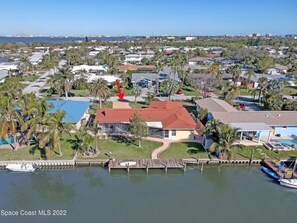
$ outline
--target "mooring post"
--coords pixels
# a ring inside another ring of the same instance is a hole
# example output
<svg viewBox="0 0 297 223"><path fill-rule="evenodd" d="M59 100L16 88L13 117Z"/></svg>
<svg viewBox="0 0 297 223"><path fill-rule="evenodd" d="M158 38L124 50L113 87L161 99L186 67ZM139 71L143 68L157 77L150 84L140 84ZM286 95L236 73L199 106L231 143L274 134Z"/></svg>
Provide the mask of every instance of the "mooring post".
<svg viewBox="0 0 297 223"><path fill-rule="evenodd" d="M183 169L185 173L186 170L186 165L188 164L184 163L184 168Z"/></svg>
<svg viewBox="0 0 297 223"><path fill-rule="evenodd" d="M148 174L149 168L148 163L146 166L146 171Z"/></svg>
<svg viewBox="0 0 297 223"><path fill-rule="evenodd" d="M201 170L201 174L203 171L203 163L202 161Z"/></svg>
<svg viewBox="0 0 297 223"><path fill-rule="evenodd" d="M127 165L127 172L129 173L130 170L129 165L128 163Z"/></svg>
<svg viewBox="0 0 297 223"><path fill-rule="evenodd" d="M165 172L167 172L167 165L165 165Z"/></svg>

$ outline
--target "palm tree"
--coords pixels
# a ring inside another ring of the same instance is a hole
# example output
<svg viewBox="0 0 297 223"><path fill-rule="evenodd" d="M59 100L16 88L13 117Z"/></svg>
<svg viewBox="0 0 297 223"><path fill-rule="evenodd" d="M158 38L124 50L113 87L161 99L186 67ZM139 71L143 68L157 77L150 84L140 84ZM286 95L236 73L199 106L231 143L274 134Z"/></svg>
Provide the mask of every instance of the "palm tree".
<svg viewBox="0 0 297 223"><path fill-rule="evenodd" d="M69 131L71 127L68 125L64 124L62 120L65 116L65 112L61 110L59 110L56 112L51 114L47 114L44 118L44 122L43 131L40 138L39 145L40 148L44 148L47 146L52 151L58 149L59 152L58 152L61 157L62 155L61 146L62 134L65 133L69 133Z"/></svg>
<svg viewBox="0 0 297 223"><path fill-rule="evenodd" d="M245 73L244 74L244 75L247 79L248 83L247 86L247 90L249 87L250 82L251 84L251 79L256 77L256 75L253 69L251 69Z"/></svg>
<svg viewBox="0 0 297 223"><path fill-rule="evenodd" d="M61 82L63 89L65 93L66 100L68 100L68 94L70 91L72 87L72 81L74 77L71 71L70 72L70 68L61 68L56 75L57 77L58 75L61 79Z"/></svg>
<svg viewBox="0 0 297 223"><path fill-rule="evenodd" d="M102 100L106 98L110 95L110 89L108 87L108 82L105 80L101 78L99 78L94 82L89 85L90 89L89 89L92 96L96 98L98 97L99 99L99 107L102 108Z"/></svg>
<svg viewBox="0 0 297 223"><path fill-rule="evenodd" d="M16 109L16 105L14 101L11 98L7 97L0 97L0 138L3 138L12 136L14 139L14 150L17 150L18 146L17 139L17 135L18 131L17 131L19 115Z"/></svg>
<svg viewBox="0 0 297 223"><path fill-rule="evenodd" d="M169 80L165 80L162 84L164 88L166 93L168 94L169 100L169 101L171 100L171 96L175 94L178 91L179 87L179 82L177 80L173 79L167 79Z"/></svg>
<svg viewBox="0 0 297 223"><path fill-rule="evenodd" d="M226 155L229 160L231 157L232 147L234 147L234 143L239 139L238 132L239 129L233 128L226 124L219 124L221 125L217 125L215 130L215 134L212 135L213 142L209 149L211 153L212 152L216 152L220 158L224 157Z"/></svg>
<svg viewBox="0 0 297 223"><path fill-rule="evenodd" d="M44 98L40 99L36 98L35 94L31 93L32 94L23 95L21 99L18 101L18 105L20 108L22 112L22 119L20 120L21 128L22 132L26 133L25 138L28 140L32 138L37 139L37 134L40 133L43 125L44 118L48 111L51 107L52 106L46 102L48 101Z"/></svg>
<svg viewBox="0 0 297 223"><path fill-rule="evenodd" d="M155 54L154 59L153 57L152 62L155 66L156 67L155 70L157 73L158 74L156 88L156 93L159 94L160 83L159 80L160 73L163 69L165 60L164 55L162 52L158 51Z"/></svg>
<svg viewBox="0 0 297 223"><path fill-rule="evenodd" d="M134 103L136 103L137 97L140 96L142 91L140 87L134 87L132 91L133 95L134 93L135 98Z"/></svg>
<svg viewBox="0 0 297 223"><path fill-rule="evenodd" d="M259 102L261 101L261 97L264 93L265 92L266 92L268 85L268 79L265 77L261 77L260 79L259 77L258 83L258 87L257 87L259 90L258 100Z"/></svg>
<svg viewBox="0 0 297 223"><path fill-rule="evenodd" d="M242 72L242 66L238 64L236 64L234 65L230 67L229 66L228 73L232 74L233 82L236 83L237 83L240 77L240 75Z"/></svg>

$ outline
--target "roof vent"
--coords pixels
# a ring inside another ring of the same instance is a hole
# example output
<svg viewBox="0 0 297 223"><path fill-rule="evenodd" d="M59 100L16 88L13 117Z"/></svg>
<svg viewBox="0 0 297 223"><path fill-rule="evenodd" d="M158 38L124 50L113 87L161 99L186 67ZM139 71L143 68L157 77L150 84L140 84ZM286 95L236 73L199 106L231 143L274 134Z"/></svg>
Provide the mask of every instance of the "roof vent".
<svg viewBox="0 0 297 223"><path fill-rule="evenodd" d="M280 117L282 115L278 114L277 113L277 117Z"/></svg>
<svg viewBox="0 0 297 223"><path fill-rule="evenodd" d="M264 116L268 117L270 115L267 114Z"/></svg>

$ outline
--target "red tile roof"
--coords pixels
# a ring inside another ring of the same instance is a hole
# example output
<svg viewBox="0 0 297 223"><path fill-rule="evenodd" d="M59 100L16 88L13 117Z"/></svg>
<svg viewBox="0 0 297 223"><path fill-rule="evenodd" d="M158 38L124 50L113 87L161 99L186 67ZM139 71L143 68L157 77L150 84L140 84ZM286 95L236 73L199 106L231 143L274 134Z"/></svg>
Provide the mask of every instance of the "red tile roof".
<svg viewBox="0 0 297 223"><path fill-rule="evenodd" d="M132 115L136 113L141 117L147 122L161 122L164 129L194 129L197 125L185 108L182 105L182 103L174 102L169 102L152 102L149 108L129 109L98 109L96 115L96 122L106 123L129 122Z"/></svg>

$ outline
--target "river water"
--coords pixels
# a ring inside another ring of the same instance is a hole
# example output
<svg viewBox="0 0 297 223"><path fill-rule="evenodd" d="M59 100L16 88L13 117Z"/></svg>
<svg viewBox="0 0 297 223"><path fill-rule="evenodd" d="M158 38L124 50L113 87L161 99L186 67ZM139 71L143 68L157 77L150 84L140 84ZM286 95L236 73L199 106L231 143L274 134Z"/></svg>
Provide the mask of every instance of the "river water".
<svg viewBox="0 0 297 223"><path fill-rule="evenodd" d="M40 170L35 173L27 174L9 173L5 171L0 171L0 189L1 193L0 206L1 213L0 222L5 223L15 222L28 223L66 222L77 223L87 222L134 223L165 222L174 223L193 222L234 223L267 222L271 223L290 222L295 222L295 213L297 201L297 190L290 189L280 186L262 173L258 166L250 167L215 166L211 167L205 167L202 175L199 169L191 169L184 172L177 170L169 170L167 174L160 170L152 171L148 174L144 171L130 171L130 175L123 171L116 171L109 173L103 168L77 168L69 170ZM8 211L17 211L19 216L3 216ZM22 216L25 211L36 212L36 216ZM40 215L43 209L52 215L46 216ZM63 216L53 216L53 214L60 214Z"/></svg>

